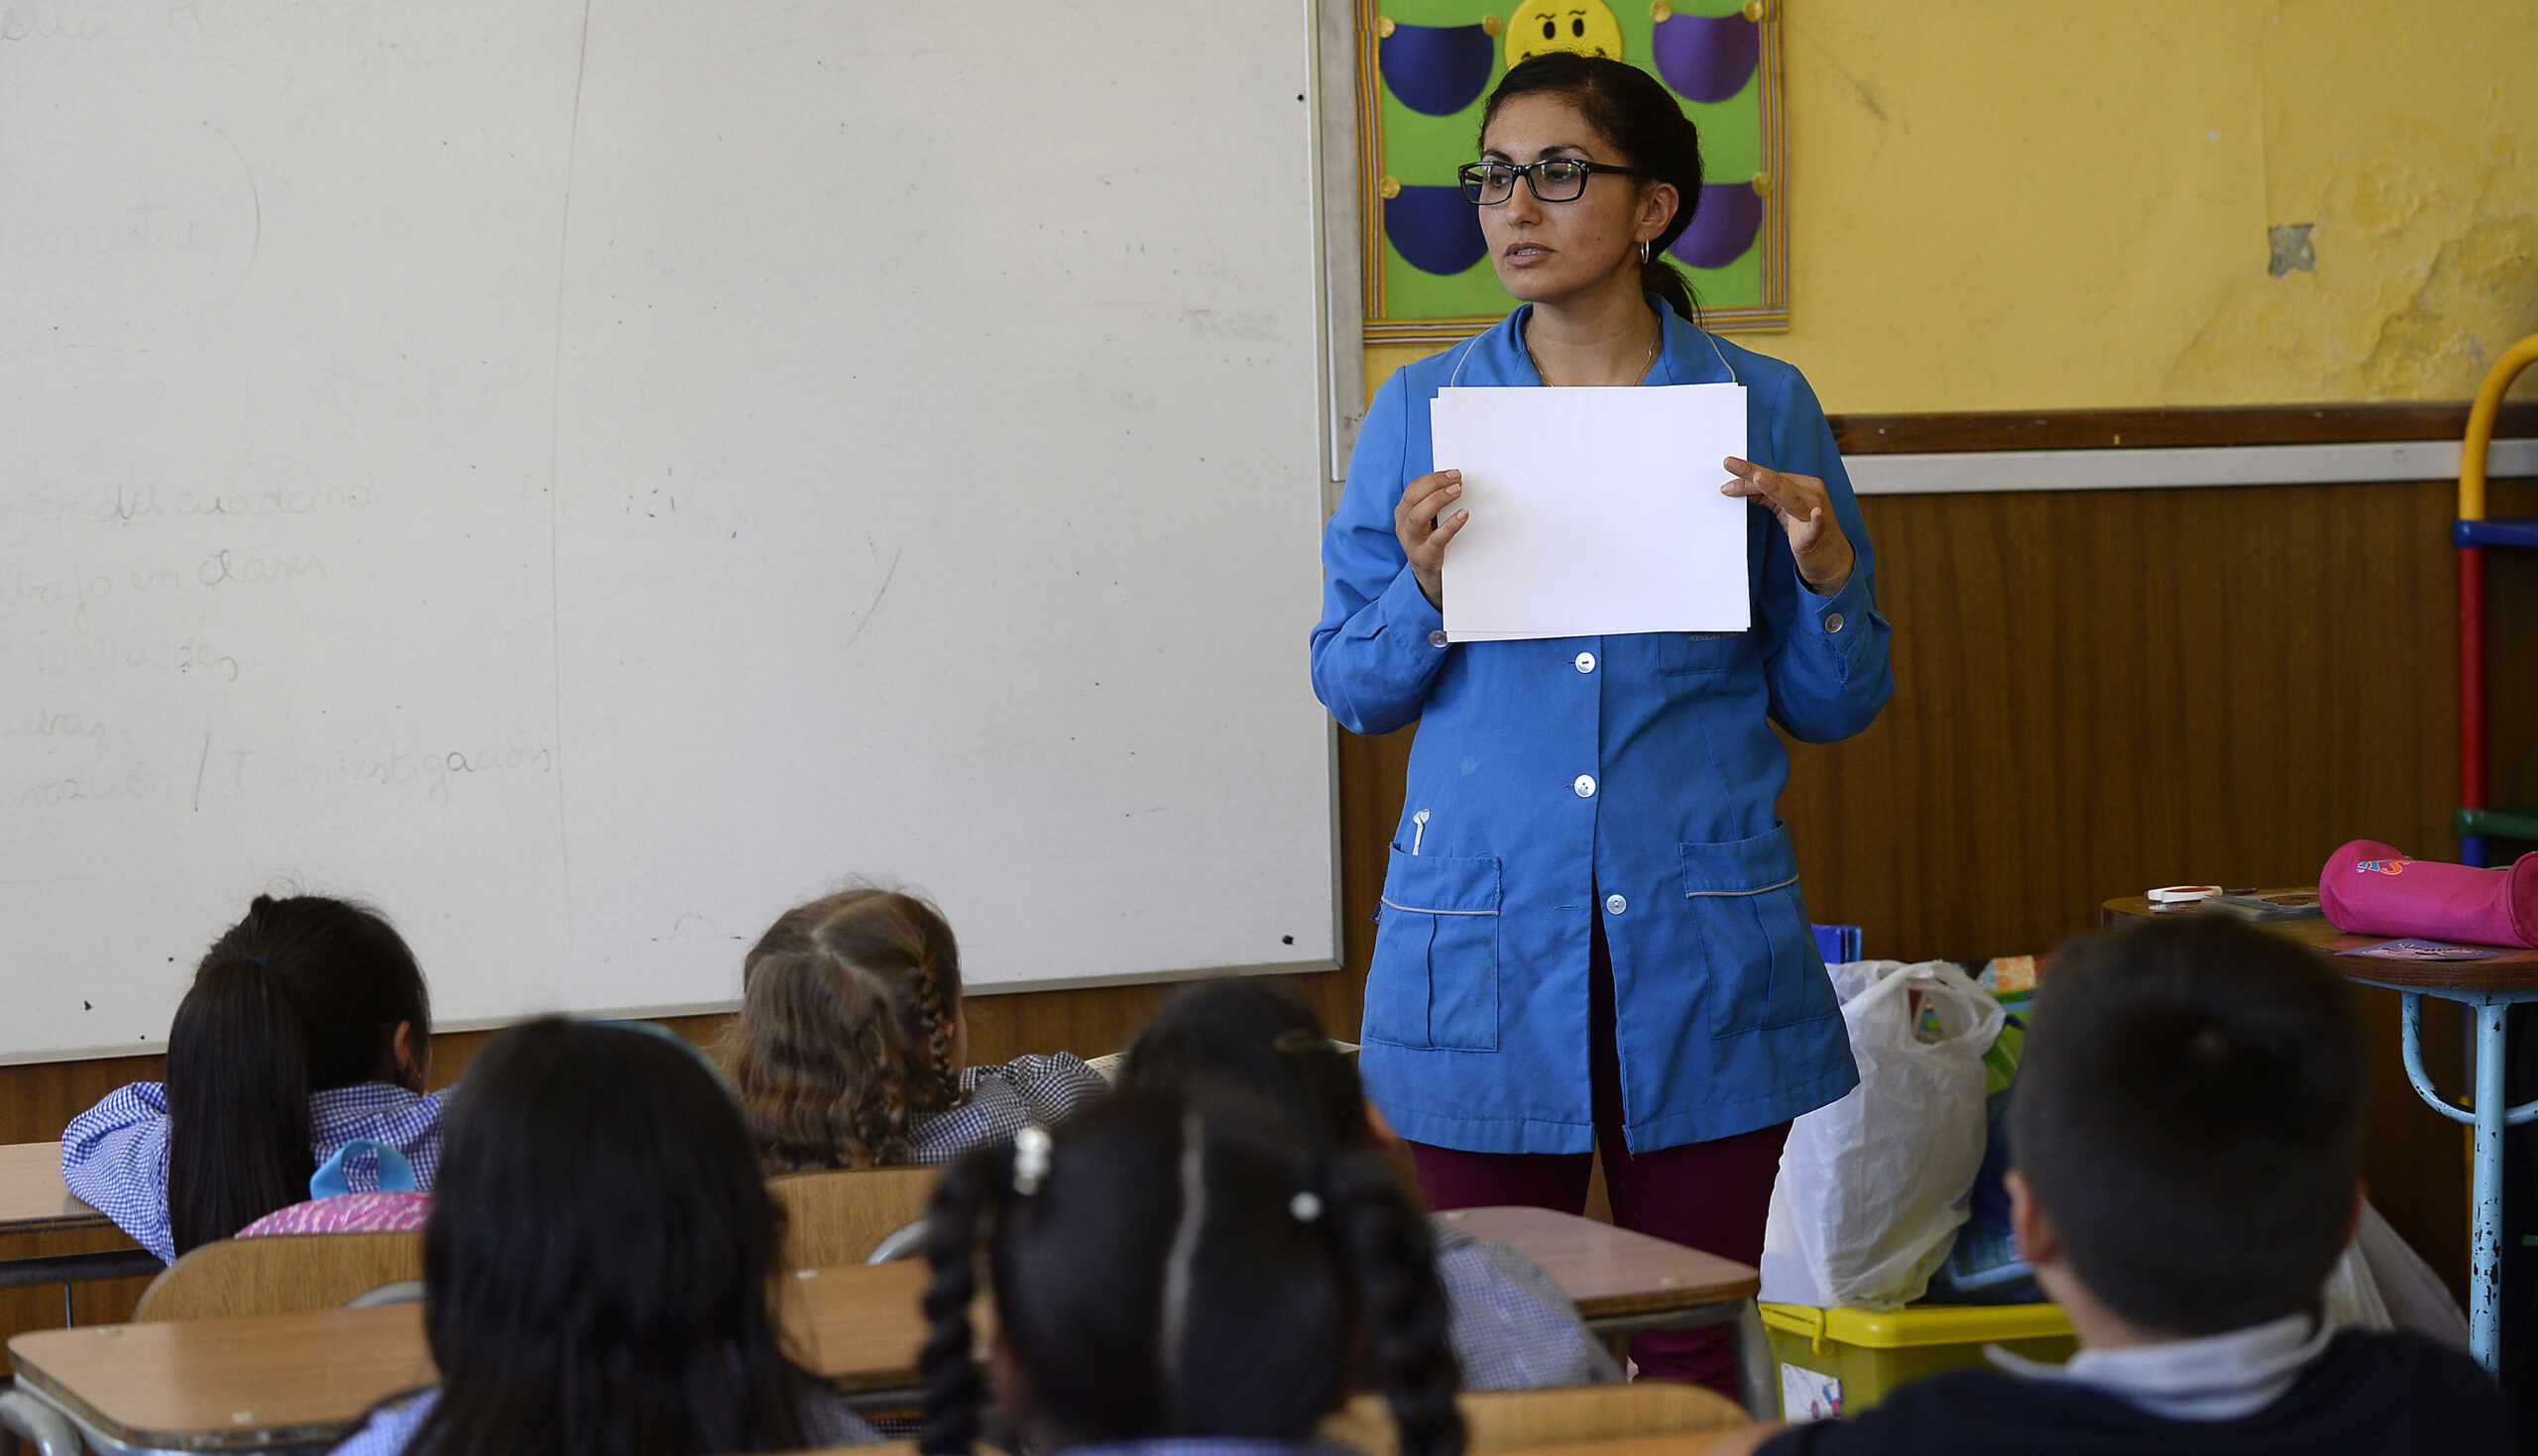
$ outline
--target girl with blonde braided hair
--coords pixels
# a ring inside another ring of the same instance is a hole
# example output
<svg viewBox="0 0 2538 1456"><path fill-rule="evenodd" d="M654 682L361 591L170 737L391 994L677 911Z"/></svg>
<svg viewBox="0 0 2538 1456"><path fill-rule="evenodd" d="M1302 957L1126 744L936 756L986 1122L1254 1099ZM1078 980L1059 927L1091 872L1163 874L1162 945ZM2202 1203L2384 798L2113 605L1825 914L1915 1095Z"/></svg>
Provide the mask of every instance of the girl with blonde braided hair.
<svg viewBox="0 0 2538 1456"><path fill-rule="evenodd" d="M764 1162L773 1172L947 1162L975 1147L1004 1143L1025 1124L1058 1122L1106 1088L1100 1075L1072 1054L1030 1055L1007 1064L970 1067L957 944L940 911L915 895L863 885L797 907L778 918L745 958L743 1006L720 1050Z"/></svg>

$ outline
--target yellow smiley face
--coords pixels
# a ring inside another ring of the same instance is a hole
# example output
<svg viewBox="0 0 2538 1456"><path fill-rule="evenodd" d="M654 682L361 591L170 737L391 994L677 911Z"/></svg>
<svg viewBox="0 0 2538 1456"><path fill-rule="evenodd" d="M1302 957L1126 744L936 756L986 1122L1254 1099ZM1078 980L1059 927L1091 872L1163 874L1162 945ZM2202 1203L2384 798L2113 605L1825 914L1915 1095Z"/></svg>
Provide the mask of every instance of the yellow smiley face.
<svg viewBox="0 0 2538 1456"><path fill-rule="evenodd" d="M1505 27L1505 58L1510 68L1533 56L1558 50L1622 60L1623 42L1618 20L1604 0L1526 0L1511 16Z"/></svg>

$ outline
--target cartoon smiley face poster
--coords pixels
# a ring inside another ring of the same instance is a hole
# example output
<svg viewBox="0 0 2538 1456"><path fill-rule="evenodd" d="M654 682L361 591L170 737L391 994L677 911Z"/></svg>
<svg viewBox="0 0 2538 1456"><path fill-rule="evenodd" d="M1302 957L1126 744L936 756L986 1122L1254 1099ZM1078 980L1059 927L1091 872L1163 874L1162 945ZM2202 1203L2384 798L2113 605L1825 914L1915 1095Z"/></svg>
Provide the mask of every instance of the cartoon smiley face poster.
<svg viewBox="0 0 2538 1456"><path fill-rule="evenodd" d="M1706 176L1693 222L1668 252L1700 297L1705 323L1723 331L1788 326L1787 211L1779 180L1786 168L1776 0L1357 0L1362 248L1369 342L1447 343L1466 336L1514 306L1488 262L1475 211L1456 186L1455 168L1475 158L1484 97L1508 69L1535 55L1560 50L1617 59L1657 75L1700 130Z"/></svg>

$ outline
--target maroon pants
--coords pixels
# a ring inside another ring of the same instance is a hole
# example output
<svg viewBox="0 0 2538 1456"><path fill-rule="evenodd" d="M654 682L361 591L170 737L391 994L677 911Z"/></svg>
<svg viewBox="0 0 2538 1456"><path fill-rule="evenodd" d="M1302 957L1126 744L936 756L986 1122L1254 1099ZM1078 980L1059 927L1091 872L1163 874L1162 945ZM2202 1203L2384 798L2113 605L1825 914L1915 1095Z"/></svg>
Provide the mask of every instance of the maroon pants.
<svg viewBox="0 0 2538 1456"><path fill-rule="evenodd" d="M1590 1063L1594 1139L1605 1160L1605 1179L1616 1225L1752 1265L1759 1262L1770 1194L1788 1126L1786 1122L1731 1137L1634 1155L1627 1150L1615 1024L1615 1002L1609 951L1599 915L1593 936L1590 965ZM1426 1195L1435 1209L1527 1204L1577 1214L1585 1209L1593 1155L1489 1154L1411 1143ZM1632 1357L1645 1375L1703 1384L1738 1399L1734 1353L1725 1327L1645 1334L1633 1340Z"/></svg>

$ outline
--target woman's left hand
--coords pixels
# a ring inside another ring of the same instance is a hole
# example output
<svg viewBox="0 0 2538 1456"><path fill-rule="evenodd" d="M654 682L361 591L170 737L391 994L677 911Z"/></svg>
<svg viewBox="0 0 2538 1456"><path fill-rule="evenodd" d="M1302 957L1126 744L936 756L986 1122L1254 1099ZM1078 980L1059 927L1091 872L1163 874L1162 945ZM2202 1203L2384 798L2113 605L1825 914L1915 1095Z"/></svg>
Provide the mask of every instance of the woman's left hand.
<svg viewBox="0 0 2538 1456"><path fill-rule="evenodd" d="M1761 501L1774 512L1787 534L1799 575L1809 590L1819 596L1832 596L1848 583L1857 556L1831 509L1828 493L1819 478L1778 472L1736 457L1727 457L1722 464L1736 478L1720 487L1725 496Z"/></svg>

